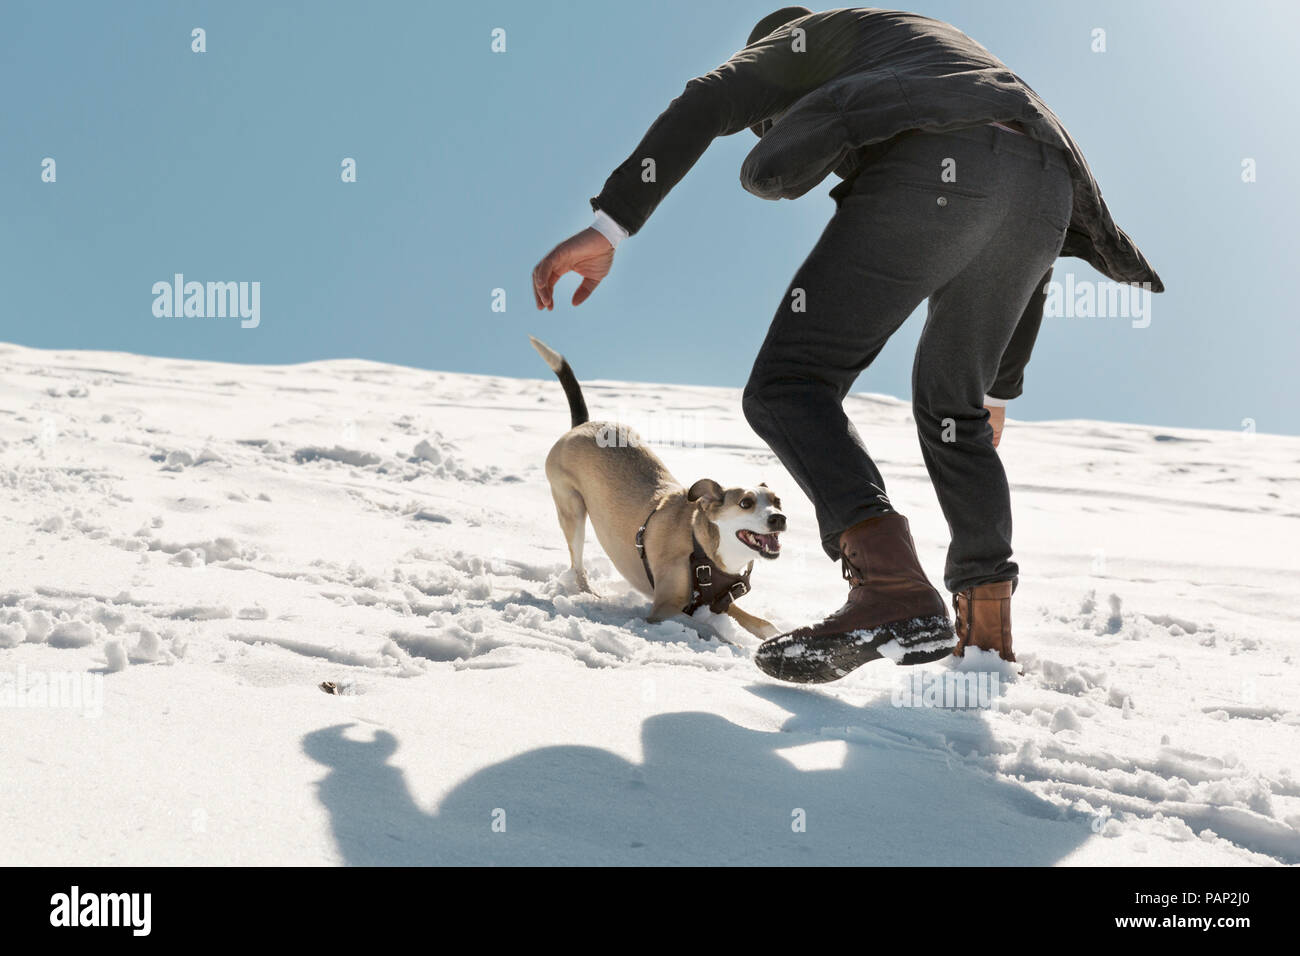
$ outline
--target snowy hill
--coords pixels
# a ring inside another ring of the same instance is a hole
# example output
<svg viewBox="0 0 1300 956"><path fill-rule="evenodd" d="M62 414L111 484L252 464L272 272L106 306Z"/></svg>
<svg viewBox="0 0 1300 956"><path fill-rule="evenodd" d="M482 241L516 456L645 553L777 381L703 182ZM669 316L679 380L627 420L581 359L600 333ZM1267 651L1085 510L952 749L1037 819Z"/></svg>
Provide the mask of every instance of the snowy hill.
<svg viewBox="0 0 1300 956"><path fill-rule="evenodd" d="M588 534L596 597L574 593L541 463L568 420L563 394L539 362L536 381L447 374L347 360L288 367L240 366L0 346L0 850L5 864L612 863L1266 864L1300 862L1299 693L1293 673L1300 642L1300 439L1073 421L1009 425L1002 450L1013 485L1022 580L1013 611L1022 675L997 673L988 708L928 707L950 664L906 670L878 661L835 685L801 689L767 680L747 659L753 640L726 621L644 622L649 602L620 581ZM591 413L639 427L680 480L773 485L792 521L781 560L757 568L745 607L788 627L838 607L845 587L819 550L809 504L741 419L736 390L585 381ZM930 577L939 581L946 533L903 401L854 395L848 405L912 525Z"/></svg>

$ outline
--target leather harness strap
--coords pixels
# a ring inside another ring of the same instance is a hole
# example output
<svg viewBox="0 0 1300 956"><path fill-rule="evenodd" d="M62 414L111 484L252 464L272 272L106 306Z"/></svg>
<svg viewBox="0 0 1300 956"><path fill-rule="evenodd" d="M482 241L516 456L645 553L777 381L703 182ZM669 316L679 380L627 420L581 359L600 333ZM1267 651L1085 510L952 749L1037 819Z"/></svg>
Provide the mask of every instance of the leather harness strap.
<svg viewBox="0 0 1300 956"><path fill-rule="evenodd" d="M749 579L753 564L749 564L743 574L737 575L724 570L711 560L692 531L693 549L689 558L692 589L692 601L682 612L692 616L701 606L708 606L714 614L723 614L731 604L750 590ZM648 524L659 509L657 505L636 532L635 544L651 587L654 588L654 580L645 546L644 538Z"/></svg>
<svg viewBox="0 0 1300 956"><path fill-rule="evenodd" d="M654 579L649 562L644 542L644 538L649 521L659 509L659 505L657 505L647 517L636 533L635 540L635 547L640 555L645 573L652 588L654 585Z"/></svg>
<svg viewBox="0 0 1300 956"><path fill-rule="evenodd" d="M690 557L693 592L693 601L684 611L691 616L699 607L707 605L714 614L723 614L731 604L750 590L749 577L752 567L752 561L742 575L736 575L725 571L709 558L693 533L692 540L694 549Z"/></svg>

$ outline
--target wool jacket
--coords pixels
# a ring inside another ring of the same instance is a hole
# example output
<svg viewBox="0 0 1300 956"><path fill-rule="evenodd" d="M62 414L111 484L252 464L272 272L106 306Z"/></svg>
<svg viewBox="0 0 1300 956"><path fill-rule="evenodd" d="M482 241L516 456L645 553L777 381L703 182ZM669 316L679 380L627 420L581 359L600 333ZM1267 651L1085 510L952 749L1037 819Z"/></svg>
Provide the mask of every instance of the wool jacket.
<svg viewBox="0 0 1300 956"><path fill-rule="evenodd" d="M1016 122L1030 138L1063 150L1074 186L1073 209L1060 255L1081 257L1105 276L1119 282L1148 283L1152 292L1164 291L1162 281L1140 250L1114 221L1080 149L1053 112L1028 85L985 48L946 22L905 12L867 8L843 8L802 16L742 49L715 70L693 79L651 126L632 154L615 169L591 204L634 235L715 138L751 128L762 137L741 166L742 186L764 199L800 197L833 172L848 183L870 160L873 148L907 130L939 132L994 122ZM989 395L1006 400L1019 396L1025 367L1041 321L1050 270L1026 309Z"/></svg>

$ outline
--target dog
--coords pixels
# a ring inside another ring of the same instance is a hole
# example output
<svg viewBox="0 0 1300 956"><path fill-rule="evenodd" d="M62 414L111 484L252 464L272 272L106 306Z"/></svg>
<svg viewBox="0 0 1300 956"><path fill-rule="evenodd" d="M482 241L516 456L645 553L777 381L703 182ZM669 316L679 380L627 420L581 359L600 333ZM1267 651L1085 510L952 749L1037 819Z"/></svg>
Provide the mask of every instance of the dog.
<svg viewBox="0 0 1300 956"><path fill-rule="evenodd" d="M546 458L545 469L578 586L591 593L583 563L586 521L589 516L597 538L613 565L627 582L653 600L647 620L658 623L680 613L690 615L703 606L728 615L754 636L766 640L781 633L770 622L741 610L734 602L749 591L749 576L757 557L769 562L780 557L779 535L788 527L779 497L765 485L725 488L705 477L685 489L634 431L615 423L590 421L581 387L564 357L531 335L529 340L561 382L570 406L571 429L556 442Z"/></svg>

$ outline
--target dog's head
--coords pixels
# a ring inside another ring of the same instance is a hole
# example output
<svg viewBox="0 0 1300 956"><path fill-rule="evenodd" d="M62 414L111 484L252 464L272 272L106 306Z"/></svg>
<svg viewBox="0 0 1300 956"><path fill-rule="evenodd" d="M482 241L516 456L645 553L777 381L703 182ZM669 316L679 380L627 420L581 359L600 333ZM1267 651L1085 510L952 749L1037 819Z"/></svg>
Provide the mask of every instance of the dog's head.
<svg viewBox="0 0 1300 956"><path fill-rule="evenodd" d="M770 560L777 558L780 553L779 534L786 529L787 521L778 496L763 483L754 488L736 487L724 489L713 479L699 479L688 491L688 500L696 503L701 514L717 533L716 541L704 542L706 548L713 552L711 556L726 570L736 573L757 555Z"/></svg>

